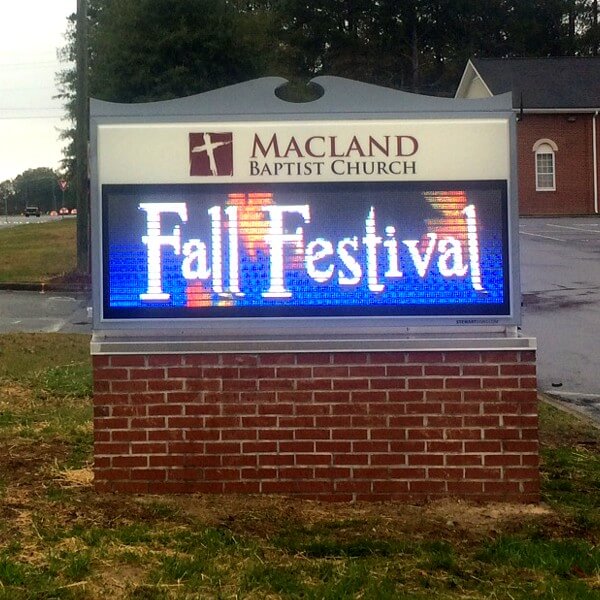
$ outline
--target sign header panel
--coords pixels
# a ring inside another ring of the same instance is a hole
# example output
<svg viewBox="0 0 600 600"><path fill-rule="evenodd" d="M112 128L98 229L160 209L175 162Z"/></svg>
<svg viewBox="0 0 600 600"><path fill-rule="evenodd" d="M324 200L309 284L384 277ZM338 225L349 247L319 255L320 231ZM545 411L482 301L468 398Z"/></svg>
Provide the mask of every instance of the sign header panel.
<svg viewBox="0 0 600 600"><path fill-rule="evenodd" d="M508 121L488 118L484 119L431 119L383 121L248 123L136 124L99 126L99 172L103 183L191 183L346 181L436 181L486 179L507 179L510 168Z"/></svg>

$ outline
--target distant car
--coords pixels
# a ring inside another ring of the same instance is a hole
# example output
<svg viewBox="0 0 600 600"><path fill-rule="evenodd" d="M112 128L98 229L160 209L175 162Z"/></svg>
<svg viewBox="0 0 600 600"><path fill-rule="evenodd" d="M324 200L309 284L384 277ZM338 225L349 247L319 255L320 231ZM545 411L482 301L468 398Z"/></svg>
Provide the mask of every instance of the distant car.
<svg viewBox="0 0 600 600"><path fill-rule="evenodd" d="M59 215L68 215L69 213L69 209L65 207L61 207L58 212L59 212Z"/></svg>
<svg viewBox="0 0 600 600"><path fill-rule="evenodd" d="M39 207L35 206L27 206L22 214L26 217L34 216L36 217L40 217L41 215L41 211Z"/></svg>

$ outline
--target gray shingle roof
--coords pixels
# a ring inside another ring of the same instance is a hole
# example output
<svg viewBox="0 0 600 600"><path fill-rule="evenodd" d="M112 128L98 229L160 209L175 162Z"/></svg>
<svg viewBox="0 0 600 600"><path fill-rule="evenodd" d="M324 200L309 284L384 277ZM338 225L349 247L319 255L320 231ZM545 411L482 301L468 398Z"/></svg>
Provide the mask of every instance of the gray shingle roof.
<svg viewBox="0 0 600 600"><path fill-rule="evenodd" d="M513 91L513 108L519 108L522 94L524 108L600 108L600 57L558 57L548 58L473 59L471 61L490 90L494 95Z"/></svg>

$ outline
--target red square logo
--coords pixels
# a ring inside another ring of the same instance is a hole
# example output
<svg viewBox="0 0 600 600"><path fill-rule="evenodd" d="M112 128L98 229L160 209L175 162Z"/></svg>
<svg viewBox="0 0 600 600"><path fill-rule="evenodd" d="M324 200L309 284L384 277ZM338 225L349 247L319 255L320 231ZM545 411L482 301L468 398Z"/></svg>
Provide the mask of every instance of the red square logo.
<svg viewBox="0 0 600 600"><path fill-rule="evenodd" d="M202 133L189 133L189 140L190 162L190 176L229 176L233 175L233 134L230 132L206 132Z"/></svg>

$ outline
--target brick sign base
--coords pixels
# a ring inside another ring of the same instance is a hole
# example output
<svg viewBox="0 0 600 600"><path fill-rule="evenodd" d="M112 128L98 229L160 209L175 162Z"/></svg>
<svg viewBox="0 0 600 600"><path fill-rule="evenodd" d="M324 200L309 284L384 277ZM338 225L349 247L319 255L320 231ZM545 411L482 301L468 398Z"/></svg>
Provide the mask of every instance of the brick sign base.
<svg viewBox="0 0 600 600"><path fill-rule="evenodd" d="M534 351L471 351L417 352L390 352L255 354L94 355L95 486L99 492L153 493L223 493L280 494L330 501L420 501L449 496L471 499L534 502L539 501L538 436L535 365Z"/></svg>

